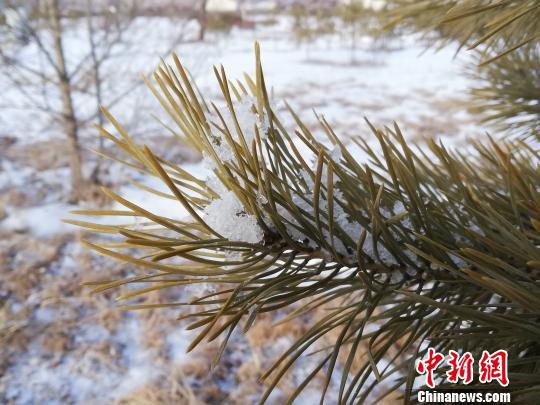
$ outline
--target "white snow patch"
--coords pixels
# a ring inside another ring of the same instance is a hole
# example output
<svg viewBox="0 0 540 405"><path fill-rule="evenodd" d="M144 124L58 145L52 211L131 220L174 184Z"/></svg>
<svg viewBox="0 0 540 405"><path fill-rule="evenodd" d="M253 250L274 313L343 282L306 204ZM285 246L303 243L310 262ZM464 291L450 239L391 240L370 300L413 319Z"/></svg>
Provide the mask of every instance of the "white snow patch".
<svg viewBox="0 0 540 405"><path fill-rule="evenodd" d="M6 231L25 232L29 232L39 237L47 237L69 231L68 225L62 222L62 218L66 218L70 209L77 208L64 203L54 203L45 205L26 208L6 208L7 217L0 223L0 229Z"/></svg>
<svg viewBox="0 0 540 405"><path fill-rule="evenodd" d="M191 342L193 337L193 333L184 329L178 329L171 331L167 336L166 340L168 345L170 357L174 363L181 363L188 359L188 355L187 350Z"/></svg>
<svg viewBox="0 0 540 405"><path fill-rule="evenodd" d="M204 209L204 219L208 225L214 229L218 233L232 241L239 241L251 243L256 243L262 240L263 236L263 231L257 223L255 216L247 213L245 208L233 191L227 191L220 198L213 201Z"/></svg>

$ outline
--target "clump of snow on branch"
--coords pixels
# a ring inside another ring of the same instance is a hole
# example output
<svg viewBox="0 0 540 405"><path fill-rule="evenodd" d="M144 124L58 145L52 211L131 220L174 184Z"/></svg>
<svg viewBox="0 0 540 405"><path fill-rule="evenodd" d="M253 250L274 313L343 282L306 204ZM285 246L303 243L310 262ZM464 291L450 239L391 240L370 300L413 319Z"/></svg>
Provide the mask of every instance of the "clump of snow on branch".
<svg viewBox="0 0 540 405"><path fill-rule="evenodd" d="M234 114L227 108L220 109L219 114L216 112L209 113L208 118L209 122L214 126L212 129L211 140L215 151L220 160L224 162L229 162L235 159L234 150L225 137L224 132L229 133L232 139L237 143L241 143L240 136L238 132L239 127L248 147L255 138L256 127L262 140L266 137L269 126L269 120L264 112L261 116L255 108L256 100L252 97L245 96L243 99L234 104Z"/></svg>
<svg viewBox="0 0 540 405"><path fill-rule="evenodd" d="M322 226L322 237L325 242L313 240L305 234L305 224L299 222L296 214L287 207L277 204L278 212L284 222L287 232L293 239L321 251L323 257L331 259L332 255L327 246L331 246L345 260L355 264L358 260L356 247L345 241L340 235L346 235L355 243L364 231L366 235L362 248L363 255L375 260L377 259L388 265L398 265L396 258L380 241L375 244L372 234L346 212L344 198L339 183L339 176L333 175L333 236L328 228L329 206L326 193L322 191L319 201L319 216ZM256 108L256 99L247 96L234 104L234 115L227 106L208 115L208 121L212 123L211 141L217 156L223 163L237 160L231 141L242 144L239 130L248 146L254 141L256 132L264 139L269 127L267 114L259 115ZM212 201L205 209L205 220L215 231L232 241L240 241L252 243L262 242L263 232L257 221L256 217L246 212L245 208L233 192L228 190L216 177L212 176L207 181L207 185L219 194L220 198ZM298 174L298 180L302 185L302 192L292 193L292 201L305 220L315 227L313 198L314 182L309 172L301 169ZM334 145L328 152L328 158L337 166L343 158L343 152L340 145ZM403 204L399 202L390 210L383 208L381 214L387 218L405 211ZM268 200L259 190L255 199L264 213ZM328 180L328 171L322 171L321 184L325 185ZM271 219L263 214L265 224L272 228ZM410 222L407 217L402 220L410 227ZM215 164L207 165L214 172ZM417 255L411 254L410 259L415 260ZM204 160L212 160L209 156Z"/></svg>
<svg viewBox="0 0 540 405"><path fill-rule="evenodd" d="M227 142L223 136L218 136L213 134L211 139L214 150L218 158L223 162L229 162L235 160L235 155L231 145Z"/></svg>
<svg viewBox="0 0 540 405"><path fill-rule="evenodd" d="M255 243L260 242L263 238L263 231L257 223L256 217L246 212L245 208L233 191L227 191L218 199L213 200L210 204L205 207L204 214L204 219L208 225L221 235L231 241L237 241L251 243Z"/></svg>
<svg viewBox="0 0 540 405"><path fill-rule="evenodd" d="M351 217L344 208L344 196L340 189L339 176L333 176L333 224L334 231L332 236L327 226L329 210L328 195L322 192L319 198L319 217L322 225L322 235L324 240L328 245L332 245L336 252L344 259L355 264L358 260L356 248L347 245L339 236L345 234L356 243L363 231L367 234L362 247L362 254L373 259L377 259L388 265L398 265L397 261L393 254L379 241L375 246L372 233ZM302 193L294 194L292 198L293 203L304 215L305 220L310 222L312 226L316 225L314 220L310 219L315 217L313 202L314 198L313 191L315 187L314 181L307 171L301 170L298 177L305 183ZM324 258L332 259L332 253L302 232L303 227L286 207L278 206L278 213L286 222L286 230L292 238L320 250ZM398 201L391 211L383 208L381 212L383 217L388 218L406 211L402 203ZM342 157L342 150L337 145L329 152L329 156L337 165ZM321 178L321 184L325 185L327 181L327 172L323 171ZM406 217L400 222L404 222L410 227L410 220ZM409 259L416 261L416 255L410 254ZM363 216L369 216L365 212Z"/></svg>

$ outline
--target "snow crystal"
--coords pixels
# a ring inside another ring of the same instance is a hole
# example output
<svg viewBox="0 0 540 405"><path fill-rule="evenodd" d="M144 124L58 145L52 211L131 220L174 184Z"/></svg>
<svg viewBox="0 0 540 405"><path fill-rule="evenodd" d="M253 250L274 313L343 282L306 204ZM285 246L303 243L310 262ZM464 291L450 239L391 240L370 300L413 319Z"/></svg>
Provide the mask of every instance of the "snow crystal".
<svg viewBox="0 0 540 405"><path fill-rule="evenodd" d="M314 183L310 175L306 170L302 169L300 171L300 176L302 177L306 184L308 188L309 189L313 189L314 185Z"/></svg>
<svg viewBox="0 0 540 405"><path fill-rule="evenodd" d="M236 261L240 261L242 260L242 256L241 252L228 250L226 251L225 252L225 257L227 261L232 261L232 262Z"/></svg>
<svg viewBox="0 0 540 405"><path fill-rule="evenodd" d="M335 145L333 149L330 152L330 157L335 163L339 163L339 162L343 155L341 149L339 145Z"/></svg>
<svg viewBox="0 0 540 405"><path fill-rule="evenodd" d="M260 192L257 192L256 195L257 202L261 205L264 205L268 203L268 199Z"/></svg>
<svg viewBox="0 0 540 405"><path fill-rule="evenodd" d="M215 152L219 159L223 162L229 162L235 159L235 155L233 149L229 144L224 138L219 136L213 135L212 139L212 143Z"/></svg>
<svg viewBox="0 0 540 405"><path fill-rule="evenodd" d="M449 255L451 258L453 262L456 267L461 268L466 267L468 263L461 257L455 254L451 253L449 253Z"/></svg>
<svg viewBox="0 0 540 405"><path fill-rule="evenodd" d="M268 132L270 129L270 124L268 119L266 115L264 115L259 119L257 123L257 127L259 131L260 137L263 139L267 137Z"/></svg>
<svg viewBox="0 0 540 405"><path fill-rule="evenodd" d="M241 241L251 243L256 243L262 240L263 236L263 232L257 223L256 218L245 211L245 208L235 194L231 191L227 191L218 199L212 201L204 210L204 219L210 227L223 236L232 241Z"/></svg>
<svg viewBox="0 0 540 405"><path fill-rule="evenodd" d="M234 141L240 143L240 137L236 125L237 124L249 148L255 138L255 127L259 128L259 134L261 138L265 138L268 131L269 125L268 119L264 113L261 117L255 108L255 99L251 97L246 97L234 105L234 114L227 108L220 111L221 117L216 113L210 112L208 119L222 129L228 132ZM220 131L213 131L211 139L215 151L219 158L224 162L232 161L235 157L233 148Z"/></svg>
<svg viewBox="0 0 540 405"><path fill-rule="evenodd" d="M209 171L214 171L212 170L216 169L216 164L214 160L212 158L205 154L204 156L203 154L202 164L204 168L205 169Z"/></svg>
<svg viewBox="0 0 540 405"><path fill-rule="evenodd" d="M250 98L246 98L234 105L234 110L238 124L248 146L250 146L255 136L255 126L259 123L258 115L254 109L254 100ZM230 132L235 136L235 140L239 139L236 132L236 128L233 116L230 113L224 117L227 126Z"/></svg>
<svg viewBox="0 0 540 405"><path fill-rule="evenodd" d="M222 194L226 192L227 190L226 186L222 183L218 177L214 175L211 175L206 179L206 183L208 187L218 194Z"/></svg>
<svg viewBox="0 0 540 405"><path fill-rule="evenodd" d="M405 211L407 211L402 202L403 201L397 200L399 201L396 201L393 208L394 214L398 215Z"/></svg>
<svg viewBox="0 0 540 405"><path fill-rule="evenodd" d="M374 243L373 238L370 232L367 232L366 238L363 245L362 250L367 255L374 259L378 258L381 262L388 266L394 265L398 264L393 254L379 241L376 245L376 250Z"/></svg>
<svg viewBox="0 0 540 405"><path fill-rule="evenodd" d="M414 263L419 266L422 264L418 255L406 248L407 249L403 249L403 252L408 259ZM407 269L407 273L412 276L416 275L416 270L411 268L412 269Z"/></svg>

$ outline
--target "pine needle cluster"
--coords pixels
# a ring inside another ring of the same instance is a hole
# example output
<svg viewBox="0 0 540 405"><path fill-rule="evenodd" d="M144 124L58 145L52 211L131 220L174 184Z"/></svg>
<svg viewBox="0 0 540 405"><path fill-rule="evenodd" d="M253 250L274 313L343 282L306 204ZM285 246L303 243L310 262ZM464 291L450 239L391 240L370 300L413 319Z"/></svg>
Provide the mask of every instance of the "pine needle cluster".
<svg viewBox="0 0 540 405"><path fill-rule="evenodd" d="M538 67L540 63L540 2L533 0L516 1L512 0L467 0L463 1L449 0L390 0L387 12L389 22L385 28L397 28L424 33L426 42L432 46L444 46L457 40L459 48L474 52L476 67L469 69L469 73L481 85L471 90L473 104L472 111L481 113L484 122L494 123L496 129L513 132L538 131L540 119L540 87Z"/></svg>
<svg viewBox="0 0 540 405"><path fill-rule="evenodd" d="M139 218L138 226L69 221L107 237L85 243L99 253L142 269L139 276L93 283L96 293L128 284L138 287L120 297L126 310L191 306L190 329L199 331L188 350L206 340L223 339L216 363L235 329L249 330L261 313L288 311L282 323L324 308L324 316L314 319L310 328L261 376L267 389L259 401L264 402L296 360L318 346L319 360L290 398L291 403L320 372L327 376L321 390L322 402L332 379L339 381L339 403L362 403L382 381L389 388L381 397L400 389L405 401L413 401L417 391L415 361L426 353L428 346L442 352L466 350L480 357L481 351L508 350L512 398L530 402L540 395L540 185L538 133L501 140L487 139L453 150L433 141L426 147L409 146L397 124L379 129L370 125L371 133L351 139L355 146L344 145L323 116L318 119L325 138L320 140L289 105L285 114L277 109L267 90L257 46L255 75L240 81L229 80L223 68L214 69L225 103L211 103L202 96L177 57L159 67L148 85L176 126L168 128L183 142L201 153L212 175L203 179L154 154L147 146L139 145L107 111L103 110L115 131L100 130L101 135L130 157L124 160L109 155L131 169L159 179L167 188L167 193L139 184L144 191L175 202L189 215L184 221L163 212L151 212L104 188L104 192L126 209L76 211L87 216ZM508 22L531 17L537 10L531 2L498 1L490 6L465 1L473 7L485 41L510 28ZM205 293L191 300L142 305L136 298L152 291L205 283L216 285L216 291ZM497 26L486 22L496 3L508 14ZM413 2L435 12L457 2ZM445 367L436 370L441 389L464 388L444 383ZM478 383L477 377L467 390L494 390L498 387ZM317 344L336 332L332 346L320 348ZM366 140L370 136L377 141L376 147ZM508 72L508 80L513 80L516 74ZM530 38L524 34L517 42Z"/></svg>
<svg viewBox="0 0 540 405"><path fill-rule="evenodd" d="M538 133L540 129L540 46L526 46L480 68L472 67L468 69L468 73L476 85L471 91L472 104L469 110L482 118L483 122L492 124L496 130L512 134L525 135L531 132Z"/></svg>
<svg viewBox="0 0 540 405"><path fill-rule="evenodd" d="M462 46L472 49L480 48L484 50L490 50L503 48L505 50L481 62L485 64L502 57L528 44L537 44L540 40L540 3L535 0L525 0L521 1L509 0L411 0L390 0L388 4L390 21L387 26L403 25L417 31L422 31L429 35L431 40L438 40L444 43L454 40L458 40Z"/></svg>

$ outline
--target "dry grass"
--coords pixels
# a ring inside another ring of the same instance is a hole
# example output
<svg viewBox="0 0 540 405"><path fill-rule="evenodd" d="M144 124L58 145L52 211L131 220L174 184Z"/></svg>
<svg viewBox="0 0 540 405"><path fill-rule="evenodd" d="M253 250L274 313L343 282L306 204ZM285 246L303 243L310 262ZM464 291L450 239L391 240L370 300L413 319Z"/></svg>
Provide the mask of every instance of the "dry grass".
<svg viewBox="0 0 540 405"><path fill-rule="evenodd" d="M115 398L107 398L118 404L205 404L224 403L241 405L255 402L267 385L260 383L259 378L288 344L305 333L312 320L305 317L286 324L275 325L273 315L263 314L244 337L240 332L234 336L221 361L213 371L209 369L220 342L205 343L178 361L171 352L171 342L167 339L183 327L176 319L179 312L158 310L127 313L118 310L112 300L112 294L88 295L88 288L81 287L80 283L109 274L127 274L131 269L113 264L79 248L75 236L64 235L48 240L40 240L29 235L13 233L3 235L0 252L0 272L2 301L0 307L0 342L3 348L0 352L0 397L1 403L18 403L17 398L8 398L9 390L35 390L34 374L26 373L27 380L20 380L22 371L26 369L25 360L30 352L39 366L50 370L63 369L68 358L72 360L72 375L93 379L99 384L110 378L119 379L130 372L130 365L125 353L142 347L149 356L149 368L154 374ZM303 370L296 370L289 374L269 403L281 404L294 389ZM31 393L34 400L41 402L61 396L60 392L41 392L37 390ZM134 334L120 338L130 319L136 319L139 326ZM143 303L155 303L164 299L162 291L145 296ZM87 340L83 337L93 329L105 330L103 337ZM75 396L66 396L66 400L77 402ZM316 381L323 382L322 373ZM68 386L71 381L62 381Z"/></svg>

